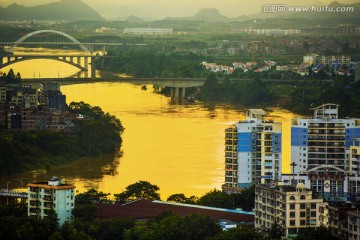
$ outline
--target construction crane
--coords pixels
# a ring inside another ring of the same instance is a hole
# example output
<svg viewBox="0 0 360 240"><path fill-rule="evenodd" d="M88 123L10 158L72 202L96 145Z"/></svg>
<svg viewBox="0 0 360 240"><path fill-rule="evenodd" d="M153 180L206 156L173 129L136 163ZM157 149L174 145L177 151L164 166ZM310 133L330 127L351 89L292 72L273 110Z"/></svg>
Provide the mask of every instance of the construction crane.
<svg viewBox="0 0 360 240"><path fill-rule="evenodd" d="M265 58L265 50L268 45L269 47L269 43L266 41L252 41L251 44L252 60L253 63L255 59L255 54L257 50L261 50L262 59L264 62Z"/></svg>

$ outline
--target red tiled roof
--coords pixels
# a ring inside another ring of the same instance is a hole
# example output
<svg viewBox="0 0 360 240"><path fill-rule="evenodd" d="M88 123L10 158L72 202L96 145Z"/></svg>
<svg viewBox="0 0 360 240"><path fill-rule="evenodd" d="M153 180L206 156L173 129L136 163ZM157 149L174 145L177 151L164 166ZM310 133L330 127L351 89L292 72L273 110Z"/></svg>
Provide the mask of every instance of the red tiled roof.
<svg viewBox="0 0 360 240"><path fill-rule="evenodd" d="M101 218L121 218L144 219L155 218L156 216L165 211L170 211L178 214L181 216L188 216L194 213L206 215L212 218L217 220L224 219L234 222L239 223L252 223L254 220L254 215L232 212L228 210L212 208L210 209L203 208L192 205L180 204L182 205L168 203L164 202L147 200L140 199L126 204L103 204L101 203L97 204L99 209L96 214L96 217Z"/></svg>

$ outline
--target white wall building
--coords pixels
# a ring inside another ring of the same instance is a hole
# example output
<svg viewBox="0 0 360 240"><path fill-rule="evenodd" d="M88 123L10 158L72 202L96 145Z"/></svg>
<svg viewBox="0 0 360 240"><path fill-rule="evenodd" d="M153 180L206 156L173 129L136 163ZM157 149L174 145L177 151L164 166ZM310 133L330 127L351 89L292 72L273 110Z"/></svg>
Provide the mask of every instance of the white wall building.
<svg viewBox="0 0 360 240"><path fill-rule="evenodd" d="M264 117L267 113L261 109L250 109L246 111L246 119L237 123L225 130L225 183L222 188L226 191L226 188L247 188L256 183L265 183L266 180L280 180L282 162L281 139L281 122L265 121Z"/></svg>
<svg viewBox="0 0 360 240"><path fill-rule="evenodd" d="M142 35L169 35L173 34L173 29L167 28L125 28L124 30L124 34Z"/></svg>
<svg viewBox="0 0 360 240"><path fill-rule="evenodd" d="M75 205L75 199L74 192L75 186L63 183L63 181L55 177L47 182L30 183L27 185L28 189L28 216L34 216L40 218L47 216L51 210L54 210L59 220L59 224L62 225L66 221L71 221L72 211Z"/></svg>
<svg viewBox="0 0 360 240"><path fill-rule="evenodd" d="M353 174L353 168L349 157L350 147L353 143L355 139L360 137L360 119L354 118L338 119L338 109L339 105L333 104L324 104L318 107L314 108L314 118L292 119L291 132L291 161L297 165L294 168L294 174L308 174L308 180L305 184L307 188L311 188L315 192L322 196L327 200L333 200L347 201L349 196L349 181L358 179Z"/></svg>

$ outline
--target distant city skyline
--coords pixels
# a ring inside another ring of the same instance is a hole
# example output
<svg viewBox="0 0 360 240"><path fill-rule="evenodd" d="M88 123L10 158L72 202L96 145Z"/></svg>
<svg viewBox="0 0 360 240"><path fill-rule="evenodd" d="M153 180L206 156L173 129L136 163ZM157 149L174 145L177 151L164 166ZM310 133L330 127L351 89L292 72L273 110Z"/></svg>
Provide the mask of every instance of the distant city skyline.
<svg viewBox="0 0 360 240"><path fill-rule="evenodd" d="M188 17L194 15L202 8L216 8L225 16L234 18L243 15L256 14L261 12L261 6L265 4L283 4L295 6L304 5L312 5L321 3L328 4L332 2L331 0L289 0L285 1L277 0L257 0L253 1L245 0L225 0L221 1L215 0L198 0L194 1L188 0L140 0L136 1L130 0L124 0L120 1L116 0L105 0L101 1L95 0L81 0L99 13L104 18L126 17L132 15L144 18L151 18L158 19L166 17ZM0 6L5 7L14 3L26 6L32 6L61 1L59 0L0 0ZM338 0L338 2L346 4L360 2L360 0Z"/></svg>

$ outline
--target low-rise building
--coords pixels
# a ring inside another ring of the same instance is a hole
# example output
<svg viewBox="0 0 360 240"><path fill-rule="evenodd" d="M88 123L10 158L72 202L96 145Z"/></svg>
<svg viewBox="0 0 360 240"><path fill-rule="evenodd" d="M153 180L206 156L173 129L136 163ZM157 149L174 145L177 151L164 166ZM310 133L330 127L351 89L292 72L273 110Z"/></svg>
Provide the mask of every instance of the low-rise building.
<svg viewBox="0 0 360 240"><path fill-rule="evenodd" d="M351 240L360 240L360 215L359 211L349 211L348 214L348 239Z"/></svg>
<svg viewBox="0 0 360 240"><path fill-rule="evenodd" d="M141 35L172 35L173 33L173 29L167 28L125 28L124 30L124 34Z"/></svg>
<svg viewBox="0 0 360 240"><path fill-rule="evenodd" d="M312 190L305 188L304 184L300 183L295 186L286 186L281 182L274 182L267 184L257 184L255 190L255 227L265 234L276 225L282 229L284 237L293 237L297 235L299 230L303 228L314 227L318 227L321 225L319 219L319 206L323 203L323 199L313 197Z"/></svg>
<svg viewBox="0 0 360 240"><path fill-rule="evenodd" d="M65 184L62 180L54 177L47 182L42 182L30 183L27 185L28 189L28 216L33 216L38 218L42 218L48 216L52 210L56 213L59 220L59 224L61 225L67 221L71 221L72 211L75 205L75 199L74 192L75 186L69 184Z"/></svg>

